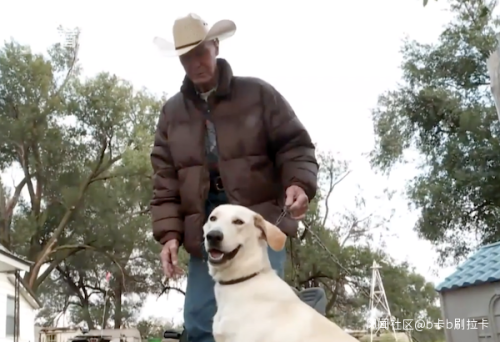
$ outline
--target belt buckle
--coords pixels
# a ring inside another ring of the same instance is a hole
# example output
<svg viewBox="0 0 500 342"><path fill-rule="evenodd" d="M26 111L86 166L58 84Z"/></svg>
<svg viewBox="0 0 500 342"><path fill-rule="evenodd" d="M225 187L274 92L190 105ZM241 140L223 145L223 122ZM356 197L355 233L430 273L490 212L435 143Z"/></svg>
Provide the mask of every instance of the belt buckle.
<svg viewBox="0 0 500 342"><path fill-rule="evenodd" d="M216 177L215 182L215 187L217 191L222 191L224 190L222 182L220 175L219 177Z"/></svg>

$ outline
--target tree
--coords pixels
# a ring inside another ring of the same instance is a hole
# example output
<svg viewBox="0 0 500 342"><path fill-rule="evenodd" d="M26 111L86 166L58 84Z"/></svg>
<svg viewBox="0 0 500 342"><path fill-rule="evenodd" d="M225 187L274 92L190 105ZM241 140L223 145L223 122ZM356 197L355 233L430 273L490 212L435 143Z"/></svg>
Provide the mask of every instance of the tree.
<svg viewBox="0 0 500 342"><path fill-rule="evenodd" d="M436 323L442 317L440 308L437 306L438 300L438 296L434 288L434 284L430 283L421 275L415 272L413 268L405 262L397 265L394 261L382 268L381 272L387 297L389 298L389 303L391 314L401 323L395 327L406 333L403 321L410 319L414 322L421 320L424 322L432 322ZM420 331L412 331L412 337L419 341L440 341L444 340L444 332L433 326L431 329L427 328Z"/></svg>
<svg viewBox="0 0 500 342"><path fill-rule="evenodd" d="M298 240L289 240L286 279L290 285L299 289L314 287L322 287L327 295L327 316L343 327L354 329L365 329L367 324L372 270L371 267L374 260L383 266L381 271L392 314L400 320L407 319L420 319L435 320L440 311L436 306L437 298L433 284L426 281L424 277L418 274L406 263L398 263L385 252L382 245L373 247L374 236L377 232L383 235L390 218L365 212L364 202L359 196L355 198L357 211L338 213L332 213L328 205L330 197L334 194L335 187L349 175L349 163L335 159L331 154L321 154L319 158L320 166L320 191L312 205L304 222L307 228L300 231ZM433 330L434 335L427 333L428 341L438 341L443 335Z"/></svg>
<svg viewBox="0 0 500 342"><path fill-rule="evenodd" d="M424 7L427 6L427 5L429 1L430 0L423 0L423 5Z"/></svg>
<svg viewBox="0 0 500 342"><path fill-rule="evenodd" d="M486 61L496 43L497 21L491 14L496 2L487 0L452 0L450 5L455 17L444 30L435 44L422 44L407 39L403 46L403 82L393 91L388 91L380 97L373 115L377 143L372 155L372 164L375 169L388 173L399 163L404 163L417 156L419 174L408 183L406 192L411 205L420 211L420 217L415 227L420 236L430 241L439 249L441 262L451 259L458 259L466 255L477 246L500 240L498 225L500 200L500 164L499 125L494 103L489 90Z"/></svg>
<svg viewBox="0 0 500 342"><path fill-rule="evenodd" d="M163 336L163 332L168 329L176 330L181 331L182 327L177 326L172 322L161 319L154 317L148 317L150 318L140 320L137 324L136 327L139 331L143 340L150 338L158 338Z"/></svg>
<svg viewBox="0 0 500 342"><path fill-rule="evenodd" d="M351 212L335 215L329 209L329 200L336 186L350 174L348 163L334 159L332 155L322 153L319 157L320 169L319 180L321 190L312 204L304 223L309 229L300 230L298 240L289 240L286 276L290 285L299 289L322 286L325 290L328 298L327 315L333 318L340 324L339 319L350 317L355 320L365 320L359 317L363 311L362 305L368 304L370 267L378 252L377 249L370 248L365 242L370 238L369 228L376 229L378 224L383 222L375 222L371 214L361 218L358 213ZM357 206L362 209L364 201L358 200ZM332 225L330 219L335 216L337 222Z"/></svg>
<svg viewBox="0 0 500 342"><path fill-rule="evenodd" d="M100 194L93 194L91 198L96 200L87 203L86 211L90 221L84 220L77 223L82 225L81 233L90 241L94 241L93 247L110 254L112 258L88 250L69 257L58 266L51 277L57 288L64 291L64 296L68 299L73 322L86 321L89 328L110 324L117 329L134 321L148 293L161 290L161 274L154 271L161 269L158 261L159 247L151 236L150 218L146 215L137 215L136 212L144 211L148 207L149 193L149 179L141 185L140 178L125 179L114 178L105 182L106 187L96 188ZM109 318L114 322L108 323ZM106 280L109 273L110 279ZM102 198L106 198L104 204Z"/></svg>
<svg viewBox="0 0 500 342"><path fill-rule="evenodd" d="M131 294L142 296L155 286L159 288L160 279L152 269L158 268L158 246L153 244L150 229L149 208L151 168L148 156L157 118L163 101L145 90L134 89L131 84L113 75L102 73L85 81L81 76L81 69L77 62L78 40L76 36L75 46L56 44L49 49L47 55L33 54L29 47L9 42L0 51L0 171L18 172L23 177L10 188L0 180L0 241L4 246L34 262L25 278L30 287L40 294L47 304L42 313L47 323L68 306L75 317L85 317L88 323L101 321L104 312L91 314L96 306L103 308L104 292L108 292L107 314L118 327L126 323L137 309L138 298L131 302ZM113 274L108 289L104 279L108 271Z"/></svg>

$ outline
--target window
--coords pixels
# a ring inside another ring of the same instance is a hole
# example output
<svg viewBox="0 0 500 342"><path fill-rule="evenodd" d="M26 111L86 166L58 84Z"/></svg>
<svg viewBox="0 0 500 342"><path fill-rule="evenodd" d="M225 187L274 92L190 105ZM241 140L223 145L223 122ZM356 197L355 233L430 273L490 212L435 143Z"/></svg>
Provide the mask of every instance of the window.
<svg viewBox="0 0 500 342"><path fill-rule="evenodd" d="M7 300L6 321L6 335L8 336L12 336L14 335L15 315L15 301L14 297L10 296L7 296Z"/></svg>
<svg viewBox="0 0 500 342"><path fill-rule="evenodd" d="M55 342L57 341L56 334L50 334L46 335L46 342Z"/></svg>
<svg viewBox="0 0 500 342"><path fill-rule="evenodd" d="M479 317L475 318L471 318L471 322L473 321L476 323L473 323L470 327L477 331L478 341L480 342L484 342L491 341L492 336L491 335L491 328L489 324L489 320L488 317Z"/></svg>

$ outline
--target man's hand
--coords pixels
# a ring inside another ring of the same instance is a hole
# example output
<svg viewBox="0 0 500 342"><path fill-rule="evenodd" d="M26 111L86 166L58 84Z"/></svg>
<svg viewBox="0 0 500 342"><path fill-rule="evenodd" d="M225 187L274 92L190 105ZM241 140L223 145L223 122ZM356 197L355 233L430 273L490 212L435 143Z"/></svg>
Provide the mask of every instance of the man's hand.
<svg viewBox="0 0 500 342"><path fill-rule="evenodd" d="M290 213L292 218L296 220L301 220L304 218L307 211L309 202L308 198L303 189L295 185L291 185L293 186L288 187L286 191L286 198L285 205L288 209Z"/></svg>
<svg viewBox="0 0 500 342"><path fill-rule="evenodd" d="M163 268L164 273L167 278L171 278L175 279L182 275L183 271L178 265L178 250L179 244L177 240L173 239L166 242L163 247L160 256Z"/></svg>

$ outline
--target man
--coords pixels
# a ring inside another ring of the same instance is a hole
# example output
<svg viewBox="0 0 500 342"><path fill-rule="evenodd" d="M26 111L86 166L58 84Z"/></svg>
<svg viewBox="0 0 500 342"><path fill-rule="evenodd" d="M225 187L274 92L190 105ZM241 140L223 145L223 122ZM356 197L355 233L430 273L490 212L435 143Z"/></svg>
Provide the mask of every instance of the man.
<svg viewBox="0 0 500 342"><path fill-rule="evenodd" d="M284 219L278 226L289 236L295 237L299 220L305 216L309 202L316 194L318 165L315 156L315 149L309 135L286 100L270 85L260 79L233 76L229 62L218 58L219 41L233 35L236 30L235 24L228 20L219 21L211 29L198 15L191 14L174 22L174 44L155 37L155 43L163 50L178 56L186 74L181 91L169 99L163 107L158 123L151 159L154 171L154 192L151 204L154 237L163 245L161 259L166 277L176 277L182 274L177 258L178 248L182 244L190 255L184 313L185 326L190 342L212 342L212 318L216 311L212 280L208 273L206 254L202 247L203 237L202 227L212 209L224 202L243 205L259 213L270 222L276 222L284 205L288 208L291 216ZM283 277L285 254L284 250L279 252L270 251L269 256L273 268Z"/></svg>

